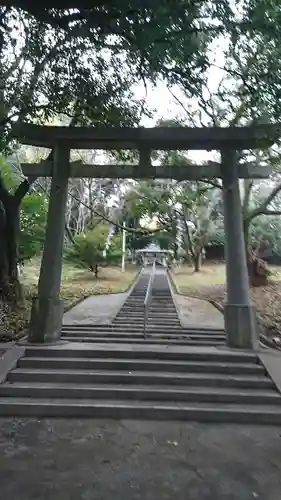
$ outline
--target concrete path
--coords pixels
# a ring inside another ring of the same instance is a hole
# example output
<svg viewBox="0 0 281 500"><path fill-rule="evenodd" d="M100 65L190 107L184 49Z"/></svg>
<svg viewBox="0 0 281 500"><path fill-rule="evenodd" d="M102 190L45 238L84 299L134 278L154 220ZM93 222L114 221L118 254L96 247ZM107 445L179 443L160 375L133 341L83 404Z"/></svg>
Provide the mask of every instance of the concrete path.
<svg viewBox="0 0 281 500"><path fill-rule="evenodd" d="M92 296L80 303L65 314L63 320L63 325L80 324L99 324L110 323L116 315L130 293L126 293ZM183 327L208 328L213 328L224 329L224 319L222 314L213 306L208 302L203 300L187 297L173 292L173 296L180 320Z"/></svg>
<svg viewBox="0 0 281 500"><path fill-rule="evenodd" d="M128 296L128 292L124 293L93 296L86 299L64 314L63 323L64 325L77 324L93 324L97 323L101 324L111 322L114 318Z"/></svg>
<svg viewBox="0 0 281 500"><path fill-rule="evenodd" d="M92 420L70 420L0 419L0 472L1 498L23 500L222 500L280 500L281 482L281 428L249 426L192 424L193 423Z"/></svg>
<svg viewBox="0 0 281 500"><path fill-rule="evenodd" d="M181 323L183 327L208 328L213 328L224 329L224 318L222 313L221 313L213 306L207 301L199 299L187 297L179 294L173 293L174 300Z"/></svg>

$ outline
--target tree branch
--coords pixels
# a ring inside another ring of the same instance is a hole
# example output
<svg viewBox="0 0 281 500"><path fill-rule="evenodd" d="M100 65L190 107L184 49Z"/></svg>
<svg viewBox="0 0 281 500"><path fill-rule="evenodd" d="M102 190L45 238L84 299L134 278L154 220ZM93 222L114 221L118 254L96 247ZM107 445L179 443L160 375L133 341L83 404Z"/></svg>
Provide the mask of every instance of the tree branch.
<svg viewBox="0 0 281 500"><path fill-rule="evenodd" d="M24 197L28 192L30 188L31 184L30 180L28 178L21 182L21 183L17 188L13 196L18 206L19 206L21 202Z"/></svg>
<svg viewBox="0 0 281 500"><path fill-rule="evenodd" d="M244 196L242 208L244 216L246 219L249 206L250 199L251 193L254 183L254 181L252 180L244 179Z"/></svg>
<svg viewBox="0 0 281 500"><path fill-rule="evenodd" d="M202 179L203 180L199 182L203 182L207 184L208 184L214 188L222 189L222 185L216 182L215 181Z"/></svg>
<svg viewBox="0 0 281 500"><path fill-rule="evenodd" d="M96 215L107 222L118 228L122 230L124 229L122 225L116 222L114 222L106 216L97 211L89 206L74 195L70 193L69 194L70 196L77 201L87 208L88 210L93 212ZM136 230L132 228L126 228L126 231L130 233L145 235L147 234L148 235L152 234L151 232L142 230ZM157 231L152 232L155 233L159 231Z"/></svg>
<svg viewBox="0 0 281 500"><path fill-rule="evenodd" d="M268 196L262 203L260 206L255 209L249 214L248 219L251 220L256 217L263 214L268 215L267 210L268 205L272 202L275 197L281 190L281 183L276 186Z"/></svg>
<svg viewBox="0 0 281 500"><path fill-rule="evenodd" d="M186 220L186 217L183 217L183 219L185 227L188 243L188 244L192 257L195 258L195 254L191 237L190 232L190 230Z"/></svg>
<svg viewBox="0 0 281 500"><path fill-rule="evenodd" d="M265 210L262 214L262 215L271 216L277 216L281 215L281 210Z"/></svg>

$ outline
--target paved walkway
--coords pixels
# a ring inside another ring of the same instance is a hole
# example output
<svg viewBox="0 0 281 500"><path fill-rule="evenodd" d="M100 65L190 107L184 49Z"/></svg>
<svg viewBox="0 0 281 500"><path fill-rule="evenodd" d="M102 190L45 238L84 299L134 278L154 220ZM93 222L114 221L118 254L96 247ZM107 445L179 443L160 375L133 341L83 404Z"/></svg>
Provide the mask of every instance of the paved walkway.
<svg viewBox="0 0 281 500"><path fill-rule="evenodd" d="M128 296L128 293L118 293L120 294L101 295L89 297L64 314L63 324L89 324L100 323L98 324L107 323L113 320L119 310Z"/></svg>
<svg viewBox="0 0 281 500"><path fill-rule="evenodd" d="M27 500L127 500L280 500L281 482L281 428L226 425L208 425L187 423L93 420L70 420L0 419L0 472L1 498Z"/></svg>
<svg viewBox="0 0 281 500"><path fill-rule="evenodd" d="M102 295L90 297L74 307L64 315L63 324L101 324L111 322L114 318L128 296L128 293L119 293L121 294ZM183 327L208 328L213 328L224 329L224 319L222 314L213 306L209 302L202 300L188 297L174 293L173 296L180 320Z"/></svg>
<svg viewBox="0 0 281 500"><path fill-rule="evenodd" d="M178 313L182 326L186 327L205 328L213 328L224 329L224 318L222 313L207 301L199 299L187 297L179 294L174 293L173 296Z"/></svg>

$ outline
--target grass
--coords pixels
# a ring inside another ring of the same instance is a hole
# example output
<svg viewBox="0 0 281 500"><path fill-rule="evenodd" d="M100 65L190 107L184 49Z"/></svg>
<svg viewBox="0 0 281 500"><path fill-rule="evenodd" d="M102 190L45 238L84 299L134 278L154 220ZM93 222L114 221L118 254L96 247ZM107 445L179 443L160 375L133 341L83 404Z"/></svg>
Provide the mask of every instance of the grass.
<svg viewBox="0 0 281 500"><path fill-rule="evenodd" d="M173 275L174 281L180 293L192 297L213 301L220 305L224 303L226 299L226 277L224 264L205 264L199 273L195 273L189 266L182 266L173 270ZM257 311L261 323L267 331L276 330L281 332L281 267L275 267L269 266L271 273L268 285L260 287L251 288L250 292L252 301Z"/></svg>
<svg viewBox="0 0 281 500"><path fill-rule="evenodd" d="M92 295L99 295L124 292L130 287L138 271L135 266L127 267L127 269L123 274L120 268L114 267L110 267L101 269L99 278L97 280L90 271L78 268L68 264L64 264L62 274L61 297L64 301L66 311L82 300ZM24 295L24 300L22 305L15 310L11 311L2 312L0 324L0 340L5 341L17 338L21 335L22 330L26 328L29 320L32 300L37 294L37 287L40 268L40 259L35 259L30 262L25 264L21 278Z"/></svg>

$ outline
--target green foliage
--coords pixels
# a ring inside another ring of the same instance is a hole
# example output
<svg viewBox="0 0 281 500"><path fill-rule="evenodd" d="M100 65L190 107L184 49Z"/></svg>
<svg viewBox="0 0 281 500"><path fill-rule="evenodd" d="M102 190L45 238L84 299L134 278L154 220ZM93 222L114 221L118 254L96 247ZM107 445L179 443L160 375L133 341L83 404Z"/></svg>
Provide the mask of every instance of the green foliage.
<svg viewBox="0 0 281 500"><path fill-rule="evenodd" d="M280 216L274 216L262 215L252 220L250 228L249 241L249 245L254 248L258 247L265 250L269 254L281 255L281 221ZM212 233L207 246L224 246L225 242L225 237L223 228L221 228Z"/></svg>
<svg viewBox="0 0 281 500"><path fill-rule="evenodd" d="M136 250L145 248L147 246L152 243L153 239L153 235L147 234L146 235L134 237L134 235L132 235L133 237L128 241L127 248L129 248L131 250Z"/></svg>
<svg viewBox="0 0 281 500"><path fill-rule="evenodd" d="M225 243L225 238L224 229L222 228L218 228L210 235L207 246L223 246Z"/></svg>
<svg viewBox="0 0 281 500"><path fill-rule="evenodd" d="M171 249L171 248L173 245L173 239L170 233L166 231L160 231L158 232L157 232L153 235L152 242L159 246L161 249L166 250Z"/></svg>
<svg viewBox="0 0 281 500"><path fill-rule="evenodd" d="M159 77L167 80L171 84L177 84L182 81L190 95L198 93L208 65L208 46L223 26L215 28L214 19L218 16L209 1L182 0L173 4L168 0L152 2L125 2L119 0L101 5L92 5L90 9L66 9L59 11L46 8L42 17L35 5L29 13L22 9L0 7L1 25L0 45L1 59L0 77L4 87L2 91L6 101L0 105L1 124L5 132L0 147L4 149L9 141L9 133L16 118L41 123L51 120L61 113L73 120L72 124L113 125L125 126L138 124L142 114L146 112L145 99L135 99L132 89L135 84L146 84L147 80L155 83Z"/></svg>
<svg viewBox="0 0 281 500"><path fill-rule="evenodd" d="M5 157L0 155L0 174L6 189L10 192L13 193L18 185L19 185L21 181L23 176L22 176L20 171L17 167L13 162L9 162Z"/></svg>
<svg viewBox="0 0 281 500"><path fill-rule="evenodd" d="M34 191L27 194L22 201L20 209L20 218L21 230L19 244L19 252L21 260L27 260L39 254L43 247L44 243L45 229L47 217L48 203L45 195Z"/></svg>
<svg viewBox="0 0 281 500"><path fill-rule="evenodd" d="M253 220L251 224L250 231L250 243L253 247L258 246L265 249L270 254L281 255L281 221L280 216L270 216L262 215Z"/></svg>
<svg viewBox="0 0 281 500"><path fill-rule="evenodd" d="M121 242L119 236L113 236L106 252L106 256L104 256L104 252L108 235L108 227L104 225L100 225L93 229L75 236L74 242L68 245L65 250L65 259L81 267L89 269L97 274L98 267L113 264L120 262L122 252L121 251Z"/></svg>
<svg viewBox="0 0 281 500"><path fill-rule="evenodd" d="M48 202L45 195L39 192L31 191L23 199L20 206L20 223L19 252L19 258L22 260L27 260L39 254L43 247L48 206ZM12 195L23 179L23 176L19 168L17 167L16 162L6 160L3 156L0 156L0 174L6 189Z"/></svg>

